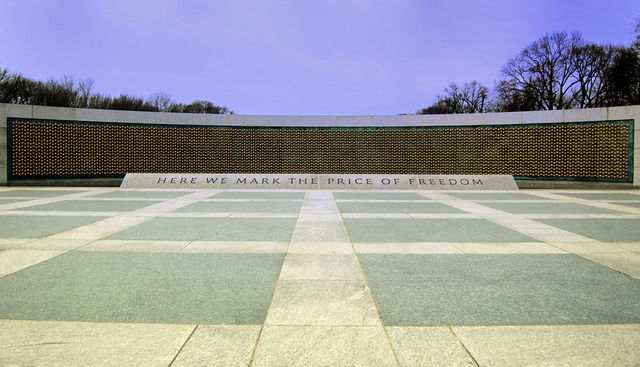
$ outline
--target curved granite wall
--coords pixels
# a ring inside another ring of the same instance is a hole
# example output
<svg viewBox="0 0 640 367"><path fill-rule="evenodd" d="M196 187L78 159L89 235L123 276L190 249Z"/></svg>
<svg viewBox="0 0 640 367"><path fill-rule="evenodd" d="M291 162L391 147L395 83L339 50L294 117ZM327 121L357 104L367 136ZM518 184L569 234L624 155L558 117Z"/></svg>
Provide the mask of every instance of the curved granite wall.
<svg viewBox="0 0 640 367"><path fill-rule="evenodd" d="M638 186L638 177L633 174L638 164L634 159L639 147L633 138L637 128L635 121L640 115L640 106L577 110L453 115L341 116L277 116L184 114L78 109L0 104L0 184L67 178L118 178L129 172L242 173L372 173L449 174L511 174L520 180L588 181L618 183Z"/></svg>

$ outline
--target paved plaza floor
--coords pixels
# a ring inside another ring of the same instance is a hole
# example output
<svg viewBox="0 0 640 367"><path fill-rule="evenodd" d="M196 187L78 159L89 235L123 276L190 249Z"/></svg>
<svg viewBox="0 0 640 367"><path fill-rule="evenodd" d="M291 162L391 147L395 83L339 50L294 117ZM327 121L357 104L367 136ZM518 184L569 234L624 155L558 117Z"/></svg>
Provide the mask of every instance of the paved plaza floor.
<svg viewBox="0 0 640 367"><path fill-rule="evenodd" d="M253 366L523 366L527 365L640 366L640 191L521 190L517 192L401 191L302 191L126 190L114 188L46 188L0 187L0 365Z"/></svg>

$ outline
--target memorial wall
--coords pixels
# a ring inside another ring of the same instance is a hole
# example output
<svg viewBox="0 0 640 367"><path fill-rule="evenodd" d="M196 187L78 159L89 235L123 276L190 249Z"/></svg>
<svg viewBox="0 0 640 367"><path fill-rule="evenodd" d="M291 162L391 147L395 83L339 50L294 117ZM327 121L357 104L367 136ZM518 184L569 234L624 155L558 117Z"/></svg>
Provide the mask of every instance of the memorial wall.
<svg viewBox="0 0 640 367"><path fill-rule="evenodd" d="M7 168L0 166L6 173L5 183L18 183L22 180L121 178L127 173L229 173L374 174L511 175L520 180L588 181L633 184L637 148L634 136L638 106L582 110L572 118L570 111L416 116L275 116L203 115L87 110L30 106L0 105L6 143L2 145Z"/></svg>

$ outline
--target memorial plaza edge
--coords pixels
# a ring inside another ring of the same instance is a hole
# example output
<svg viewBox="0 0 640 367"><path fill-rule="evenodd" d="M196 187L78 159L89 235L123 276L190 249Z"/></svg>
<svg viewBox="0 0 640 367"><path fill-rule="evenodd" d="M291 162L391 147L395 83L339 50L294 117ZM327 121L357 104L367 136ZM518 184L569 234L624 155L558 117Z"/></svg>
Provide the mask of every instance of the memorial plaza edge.
<svg viewBox="0 0 640 367"><path fill-rule="evenodd" d="M574 188L581 187L628 188L640 186L637 155L639 151L637 139L640 106L632 106L571 110L444 115L346 116L294 116L218 115L99 110L5 104L0 104L0 185L119 185L125 173L173 173L352 174L504 174L513 175L521 188Z"/></svg>

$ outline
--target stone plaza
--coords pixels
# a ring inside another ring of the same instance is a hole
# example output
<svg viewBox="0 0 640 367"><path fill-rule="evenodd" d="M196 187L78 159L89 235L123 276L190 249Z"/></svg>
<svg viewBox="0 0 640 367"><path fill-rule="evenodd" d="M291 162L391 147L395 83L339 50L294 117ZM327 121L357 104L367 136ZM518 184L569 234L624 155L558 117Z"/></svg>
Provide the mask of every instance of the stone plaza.
<svg viewBox="0 0 640 367"><path fill-rule="evenodd" d="M0 189L0 365L137 365L141 366L228 365L276 366L283 365L421 366L456 365L504 366L539 365L638 365L640 354L640 192L632 190L411 191L283 190L159 190L155 189L6 187Z"/></svg>
<svg viewBox="0 0 640 367"><path fill-rule="evenodd" d="M640 366L640 189L639 106L572 110L446 115L349 116L262 116L140 112L0 104L0 366L527 366L550 365L593 366Z"/></svg>

